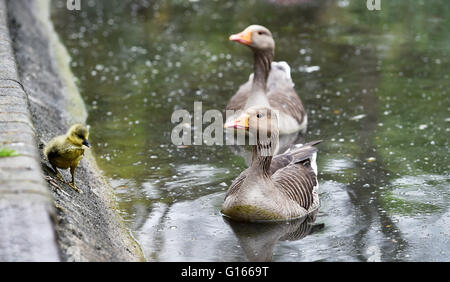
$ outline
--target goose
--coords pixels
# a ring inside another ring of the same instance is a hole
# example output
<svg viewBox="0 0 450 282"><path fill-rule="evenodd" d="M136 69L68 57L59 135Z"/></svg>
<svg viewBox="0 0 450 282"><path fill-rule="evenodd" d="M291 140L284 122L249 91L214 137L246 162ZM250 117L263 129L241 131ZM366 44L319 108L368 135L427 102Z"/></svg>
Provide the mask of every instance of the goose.
<svg viewBox="0 0 450 282"><path fill-rule="evenodd" d="M229 40L237 42L247 46L252 50L254 59L254 72L250 76L248 81L242 85L226 106L226 110L234 112L246 109L252 106L261 105L280 112L279 119L279 133L284 135L301 131L305 133L307 125L307 114L301 101L294 89L294 84L291 78L289 65L285 62L273 62L275 43L270 30L263 26L259 25L250 25L241 33L230 35ZM234 120L238 115L234 114L227 118L227 121Z"/></svg>
<svg viewBox="0 0 450 282"><path fill-rule="evenodd" d="M288 220L297 218L307 215L317 209L319 204L316 157L317 149L314 145L318 144L322 141L316 141L301 145L295 145L283 154L273 156L273 152L279 137L277 112L263 106L252 106L244 111L234 121L230 121L225 124L225 128L233 128L247 132L250 141L256 139L252 148L252 164L233 181L226 194L221 210L222 214L238 221L247 221Z"/></svg>

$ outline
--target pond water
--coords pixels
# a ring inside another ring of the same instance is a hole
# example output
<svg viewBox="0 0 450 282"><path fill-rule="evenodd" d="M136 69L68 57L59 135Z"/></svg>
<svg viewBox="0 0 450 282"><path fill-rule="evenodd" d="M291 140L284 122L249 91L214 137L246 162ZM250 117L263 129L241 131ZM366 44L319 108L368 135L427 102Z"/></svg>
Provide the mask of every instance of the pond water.
<svg viewBox="0 0 450 282"><path fill-rule="evenodd" d="M368 11L364 1L348 0L333 1L303 0L231 1L181 0L159 1L101 1L83 0L81 11L67 11L65 0L52 1L52 19L56 29L72 57L71 66L88 109L92 148L100 167L115 189L120 212L142 247L147 259L154 261L441 261L450 261L450 185L448 147L450 127L449 69L450 35L450 7L446 1L381 1L381 11ZM171 143L171 115L174 110L185 109L193 114L194 102L202 102L203 110L216 109L223 111L229 99L252 72L252 56L247 47L228 41L228 36L255 22L271 28L277 45L275 60L289 62L296 90L306 106L309 118L306 140L322 139L318 159L321 206L315 218L299 222L259 225L229 223L219 212L225 193L232 181L246 166L244 158L234 153L229 146L191 146L180 148Z"/></svg>

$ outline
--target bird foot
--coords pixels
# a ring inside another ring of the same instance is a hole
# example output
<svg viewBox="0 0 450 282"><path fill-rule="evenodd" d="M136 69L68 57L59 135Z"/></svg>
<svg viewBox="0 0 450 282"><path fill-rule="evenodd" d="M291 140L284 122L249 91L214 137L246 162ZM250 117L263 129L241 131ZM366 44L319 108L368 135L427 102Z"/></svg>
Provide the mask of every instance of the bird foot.
<svg viewBox="0 0 450 282"><path fill-rule="evenodd" d="M67 184L77 192L81 194L83 194L83 191L76 186L75 183L69 183Z"/></svg>
<svg viewBox="0 0 450 282"><path fill-rule="evenodd" d="M61 174L59 173L56 174L56 175L58 179L62 181L62 182L66 182L65 181Z"/></svg>

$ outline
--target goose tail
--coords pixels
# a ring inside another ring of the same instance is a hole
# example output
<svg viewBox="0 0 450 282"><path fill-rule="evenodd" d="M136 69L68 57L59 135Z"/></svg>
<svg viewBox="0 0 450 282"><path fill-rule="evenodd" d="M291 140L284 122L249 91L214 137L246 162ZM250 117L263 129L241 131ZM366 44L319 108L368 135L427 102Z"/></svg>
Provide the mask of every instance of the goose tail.
<svg viewBox="0 0 450 282"><path fill-rule="evenodd" d="M302 162L306 160L311 160L311 164L313 168L316 168L314 170L317 174L317 170L316 159L318 149L314 146L322 142L322 140L317 140L304 144L297 144L288 149L284 154L286 154L292 156L292 162L294 163L298 163Z"/></svg>

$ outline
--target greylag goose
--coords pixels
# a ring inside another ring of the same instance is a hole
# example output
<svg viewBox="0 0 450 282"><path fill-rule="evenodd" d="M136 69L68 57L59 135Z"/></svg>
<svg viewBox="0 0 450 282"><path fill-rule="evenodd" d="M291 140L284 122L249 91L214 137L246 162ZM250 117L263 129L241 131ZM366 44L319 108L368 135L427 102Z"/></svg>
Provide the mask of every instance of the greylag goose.
<svg viewBox="0 0 450 282"><path fill-rule="evenodd" d="M258 25L251 25L239 34L230 35L229 39L240 43L250 47L253 52L254 60L254 73L250 76L249 81L242 85L236 94L232 97L225 110L237 111L246 109L252 106L259 105L267 107L279 111L279 130L280 134L289 134L300 131L306 132L307 120L307 116L305 110L301 101L294 89L294 84L291 78L289 65L285 62L273 62L275 44L271 32L265 27ZM230 117L227 117L227 121L236 119L236 114Z"/></svg>
<svg viewBox="0 0 450 282"><path fill-rule="evenodd" d="M294 146L285 153L273 157L273 152L279 137L277 113L267 107L253 106L244 111L236 120L227 122L224 127L231 128L243 128L248 134L250 143L252 138L257 139L253 142L252 151L252 164L234 180L226 194L222 209L223 214L233 219L243 221L286 220L302 217L312 212L318 208L319 202L317 191L318 187L316 157L317 150L314 146L322 141L316 141L301 145Z"/></svg>

